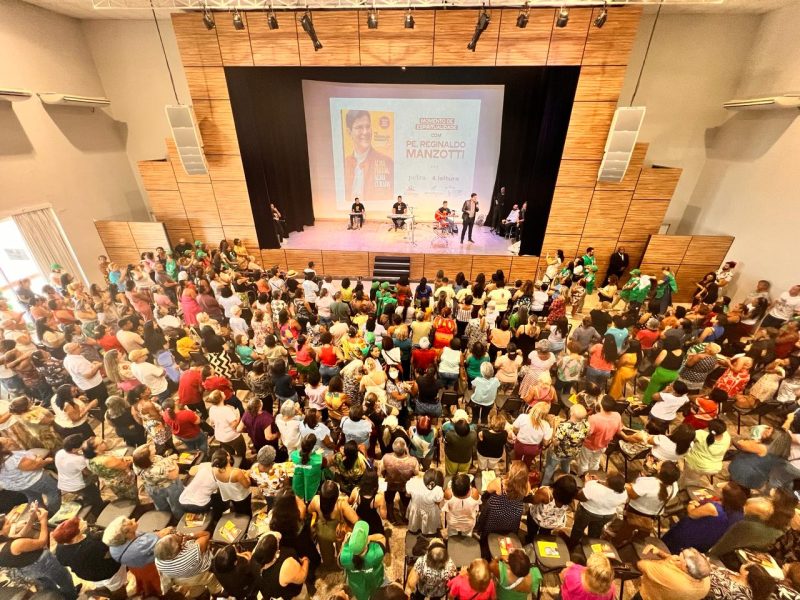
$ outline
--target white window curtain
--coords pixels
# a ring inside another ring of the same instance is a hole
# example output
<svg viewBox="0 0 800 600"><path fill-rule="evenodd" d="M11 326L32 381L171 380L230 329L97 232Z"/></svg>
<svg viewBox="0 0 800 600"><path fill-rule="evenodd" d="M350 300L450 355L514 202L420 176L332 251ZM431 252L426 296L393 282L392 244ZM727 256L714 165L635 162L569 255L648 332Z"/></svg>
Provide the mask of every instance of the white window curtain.
<svg viewBox="0 0 800 600"><path fill-rule="evenodd" d="M63 272L68 272L77 280L83 280L81 272L66 241L63 236L52 209L47 208L18 214L12 217L42 273L46 276L50 273L52 264L56 263L60 265Z"/></svg>

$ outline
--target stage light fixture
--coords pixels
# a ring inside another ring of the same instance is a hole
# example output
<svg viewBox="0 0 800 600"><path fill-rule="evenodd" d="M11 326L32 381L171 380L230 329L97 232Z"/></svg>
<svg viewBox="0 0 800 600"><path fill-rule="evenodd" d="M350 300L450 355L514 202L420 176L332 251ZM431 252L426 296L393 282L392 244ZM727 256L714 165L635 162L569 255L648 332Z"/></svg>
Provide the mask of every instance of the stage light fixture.
<svg viewBox="0 0 800 600"><path fill-rule="evenodd" d="M378 29L378 15L377 10L373 7L368 11L367 20L367 25L369 29Z"/></svg>
<svg viewBox="0 0 800 600"><path fill-rule="evenodd" d="M274 11L270 9L267 18L267 22L269 30L275 30L279 29L279 24L276 15Z"/></svg>
<svg viewBox="0 0 800 600"><path fill-rule="evenodd" d="M204 5L203 13L203 17L202 19L205 26L208 30L213 30L215 27L215 22L213 14L208 8L208 7Z"/></svg>
<svg viewBox="0 0 800 600"><path fill-rule="evenodd" d="M490 20L490 16L485 7L482 8L477 20L474 32L471 40L467 46L468 50L474 52L481 35L488 27Z"/></svg>
<svg viewBox="0 0 800 600"><path fill-rule="evenodd" d="M518 15L516 22L516 27L521 29L527 27L529 20L529 9L526 2L525 7L521 9Z"/></svg>
<svg viewBox="0 0 800 600"><path fill-rule="evenodd" d="M240 31L245 29L245 25L242 17L237 7L234 12L233 17L233 25L235 29Z"/></svg>
<svg viewBox="0 0 800 600"><path fill-rule="evenodd" d="M556 27L563 28L567 26L569 19L569 10L566 6L562 6L557 16L556 23Z"/></svg>
<svg viewBox="0 0 800 600"><path fill-rule="evenodd" d="M315 51L322 49L323 45L318 38L314 28L313 19L310 11L306 10L300 20L301 25L304 30L312 41Z"/></svg>
<svg viewBox="0 0 800 600"><path fill-rule="evenodd" d="M600 28L604 26L606 22L608 17L608 12L607 7L604 3L604 5L600 12L594 20L595 27Z"/></svg>
<svg viewBox="0 0 800 600"><path fill-rule="evenodd" d="M414 29L415 25L415 21L411 10L409 9L406 14L404 18L404 29Z"/></svg>

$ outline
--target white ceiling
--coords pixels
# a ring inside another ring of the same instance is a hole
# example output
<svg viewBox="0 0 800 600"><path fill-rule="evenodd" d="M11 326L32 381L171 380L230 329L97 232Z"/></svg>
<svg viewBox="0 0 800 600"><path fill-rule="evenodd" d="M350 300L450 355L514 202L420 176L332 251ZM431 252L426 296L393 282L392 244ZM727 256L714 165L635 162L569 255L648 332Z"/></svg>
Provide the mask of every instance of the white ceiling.
<svg viewBox="0 0 800 600"><path fill-rule="evenodd" d="M94 9L92 0L23 0L26 2L56 12L80 19L152 19L152 12L140 8L132 9ZM670 5L670 11L716 13L765 13L797 2L799 0L726 0L721 4L711 4L701 5L696 2L706 2L710 0L686 0L686 6L675 6L684 0L666 0ZM129 0L130 5L138 6L148 4L137 0ZM157 14L165 17L171 11L160 9ZM116 4L125 5L124 1L116 0ZM281 2L275 2L276 6L280 6ZM312 0L311 5L315 4Z"/></svg>

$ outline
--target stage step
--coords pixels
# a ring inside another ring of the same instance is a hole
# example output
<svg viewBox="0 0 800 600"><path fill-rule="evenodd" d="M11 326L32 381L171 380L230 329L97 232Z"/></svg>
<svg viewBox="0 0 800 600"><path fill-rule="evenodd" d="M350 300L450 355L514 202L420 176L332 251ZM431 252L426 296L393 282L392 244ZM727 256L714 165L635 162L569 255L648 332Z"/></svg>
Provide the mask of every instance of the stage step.
<svg viewBox="0 0 800 600"><path fill-rule="evenodd" d="M373 280L384 281L391 283L396 283L401 276L410 277L410 257L398 256L376 256L374 261L373 272Z"/></svg>

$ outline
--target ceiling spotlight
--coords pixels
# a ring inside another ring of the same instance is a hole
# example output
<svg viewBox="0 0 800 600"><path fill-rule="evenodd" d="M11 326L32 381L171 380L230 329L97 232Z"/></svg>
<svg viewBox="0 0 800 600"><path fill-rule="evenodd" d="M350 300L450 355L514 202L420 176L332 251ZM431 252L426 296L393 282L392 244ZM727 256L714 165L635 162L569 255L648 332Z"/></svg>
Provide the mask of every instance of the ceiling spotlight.
<svg viewBox="0 0 800 600"><path fill-rule="evenodd" d="M569 19L569 10L566 6L562 6L557 16L556 21L556 27L563 28L567 26Z"/></svg>
<svg viewBox="0 0 800 600"><path fill-rule="evenodd" d="M208 10L207 6L204 6L203 13L203 17L202 19L205 26L208 30L213 30L215 27L215 22L213 14L210 10Z"/></svg>
<svg viewBox="0 0 800 600"><path fill-rule="evenodd" d="M526 2L525 7L521 9L518 15L516 22L516 28L526 28L528 24L529 20L529 9Z"/></svg>
<svg viewBox="0 0 800 600"><path fill-rule="evenodd" d="M312 41L315 52L323 48L322 44L319 40L315 31L312 17L310 11L306 10L300 20L301 25L304 30Z"/></svg>
<svg viewBox="0 0 800 600"><path fill-rule="evenodd" d="M367 20L367 25L369 29L378 29L378 14L374 7L368 11Z"/></svg>
<svg viewBox="0 0 800 600"><path fill-rule="evenodd" d="M467 49L474 52L479 39L481 35L488 27L490 20L490 16L486 9L482 8L477 20L474 32L471 40L467 46Z"/></svg>
<svg viewBox="0 0 800 600"><path fill-rule="evenodd" d="M414 29L415 25L415 21L412 13L410 9L409 9L406 14L404 18L404 29Z"/></svg>
<svg viewBox="0 0 800 600"><path fill-rule="evenodd" d="M267 17L267 22L269 30L275 30L279 29L279 24L275 12L272 10L270 10Z"/></svg>
<svg viewBox="0 0 800 600"><path fill-rule="evenodd" d="M598 28L602 28L605 24L607 20L608 16L608 11L606 5L604 5L600 12L594 20L594 25Z"/></svg>
<svg viewBox="0 0 800 600"><path fill-rule="evenodd" d="M245 29L245 25L242 17L237 7L234 12L233 19L233 25L235 29L240 31Z"/></svg>

